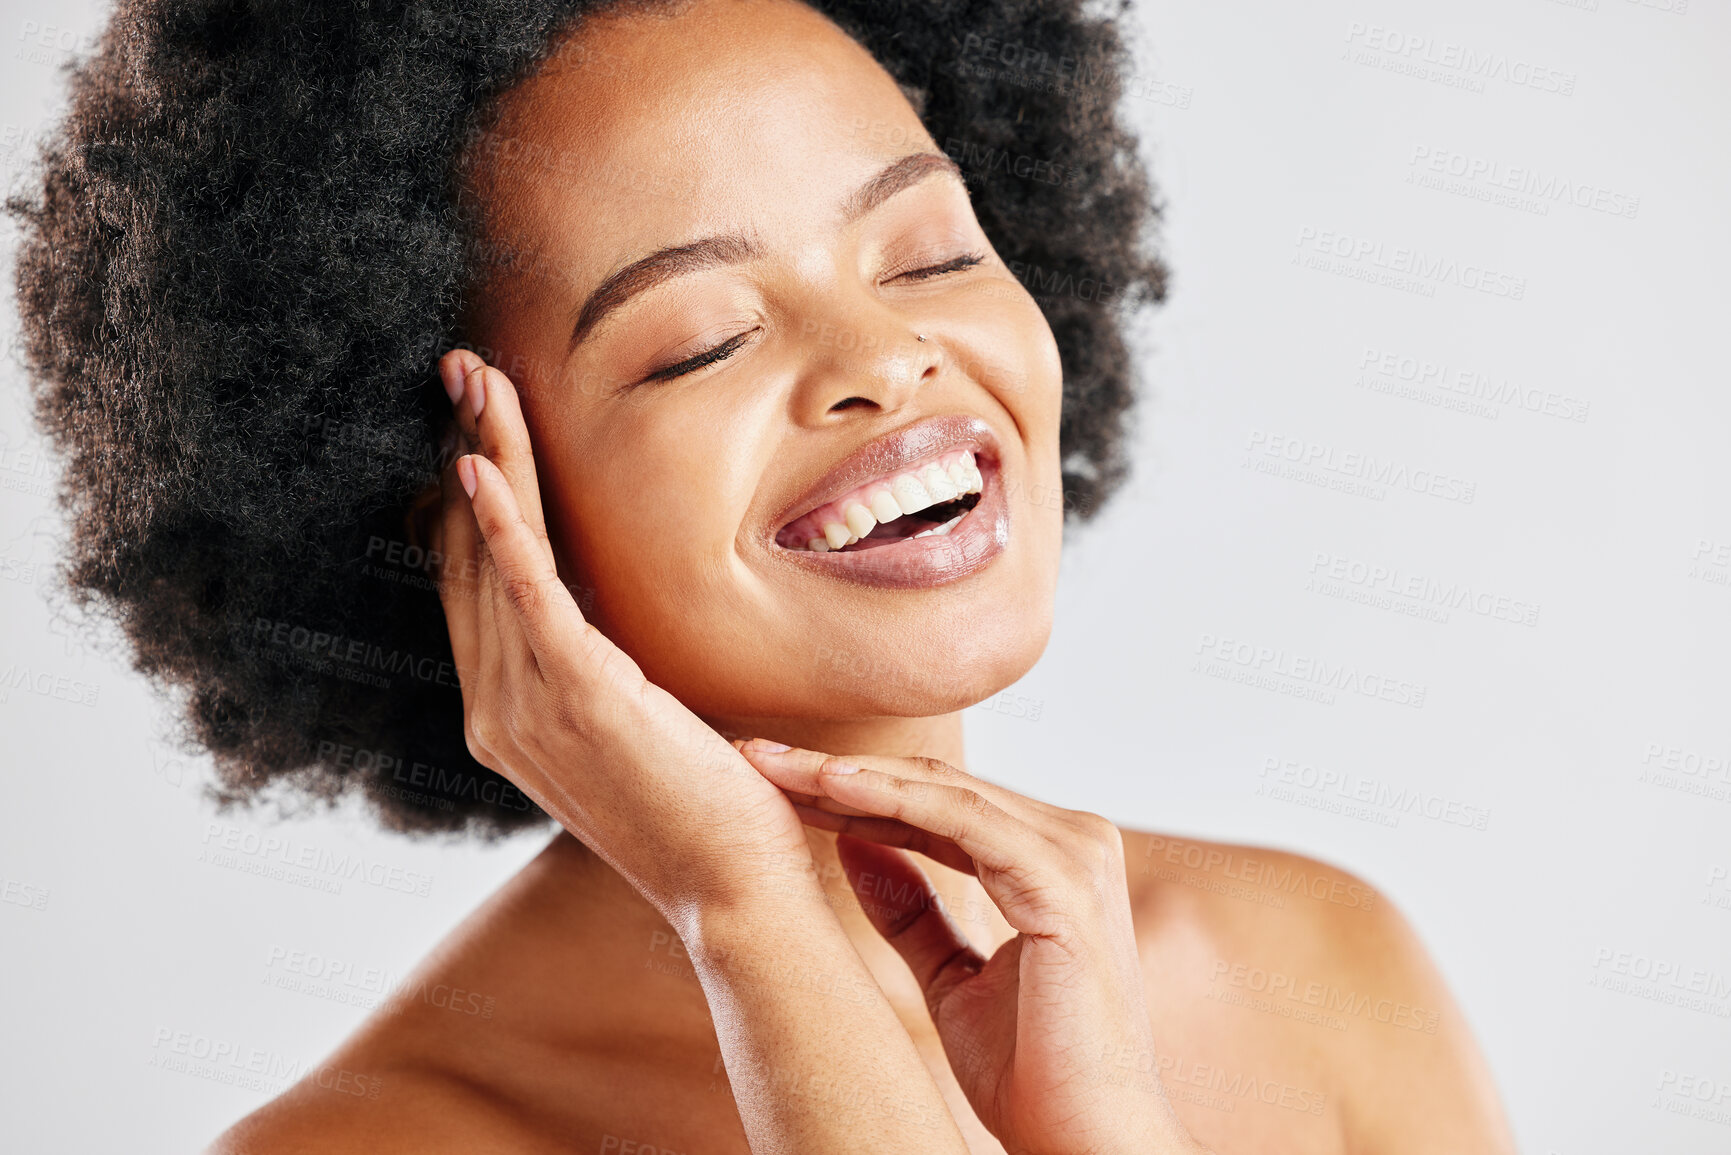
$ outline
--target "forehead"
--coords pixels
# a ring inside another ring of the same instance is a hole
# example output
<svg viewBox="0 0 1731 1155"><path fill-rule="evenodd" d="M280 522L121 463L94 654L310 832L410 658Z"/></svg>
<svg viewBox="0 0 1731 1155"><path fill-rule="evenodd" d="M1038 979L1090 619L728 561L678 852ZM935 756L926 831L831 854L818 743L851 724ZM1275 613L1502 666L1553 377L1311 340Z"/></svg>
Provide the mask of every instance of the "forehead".
<svg viewBox="0 0 1731 1155"><path fill-rule="evenodd" d="M559 47L544 68L504 97L496 124L476 149L470 171L487 210L490 232L557 263L575 285L592 284L621 263L662 244L736 228L780 230L838 203L889 159L931 142L916 114L892 79L863 48L818 13L795 0L696 0L673 13L608 16L585 23Z"/></svg>

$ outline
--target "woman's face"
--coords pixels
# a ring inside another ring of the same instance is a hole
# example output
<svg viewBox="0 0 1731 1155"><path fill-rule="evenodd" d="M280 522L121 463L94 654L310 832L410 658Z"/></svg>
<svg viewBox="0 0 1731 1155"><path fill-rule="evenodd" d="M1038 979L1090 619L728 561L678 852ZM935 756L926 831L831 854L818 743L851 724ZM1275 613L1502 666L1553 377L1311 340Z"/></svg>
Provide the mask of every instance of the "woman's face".
<svg viewBox="0 0 1731 1155"><path fill-rule="evenodd" d="M698 0L671 15L624 15L591 22L538 75L512 91L472 170L499 262L469 327L522 392L551 538L566 582L594 591L589 616L659 684L709 718L924 716L961 708L1016 680L1036 661L1048 637L1061 538L1058 438L1061 367L1045 318L979 229L963 182L890 77L850 38L794 0Z"/></svg>

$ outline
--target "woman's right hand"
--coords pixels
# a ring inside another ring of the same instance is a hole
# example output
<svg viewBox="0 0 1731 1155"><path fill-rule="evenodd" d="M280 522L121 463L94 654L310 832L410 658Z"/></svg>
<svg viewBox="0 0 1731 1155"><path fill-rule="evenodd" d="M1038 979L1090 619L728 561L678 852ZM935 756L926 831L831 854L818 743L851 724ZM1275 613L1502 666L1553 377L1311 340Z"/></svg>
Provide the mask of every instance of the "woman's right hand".
<svg viewBox="0 0 1731 1155"><path fill-rule="evenodd" d="M966 1155L966 1144L918 1050L851 943L817 878L802 822L787 795L585 620L559 575L547 537L527 431L512 383L472 354L452 353L440 365L473 454L459 458L444 479L444 511L435 546L445 556L440 588L462 687L467 743L477 760L505 775L640 891L680 935L705 994L742 1126L753 1151ZM764 886L776 874L786 885Z"/></svg>
<svg viewBox="0 0 1731 1155"><path fill-rule="evenodd" d="M798 880L809 872L787 871L790 863L810 862L801 820L782 791L765 779L724 739L667 692L647 680L636 663L586 620L559 575L546 532L530 442L515 389L506 376L469 351L446 354L439 367L469 449L443 473L443 512L433 543L443 558L440 591L462 690L465 738L473 757L510 780L637 888L677 928L700 908L742 900L771 873Z"/></svg>

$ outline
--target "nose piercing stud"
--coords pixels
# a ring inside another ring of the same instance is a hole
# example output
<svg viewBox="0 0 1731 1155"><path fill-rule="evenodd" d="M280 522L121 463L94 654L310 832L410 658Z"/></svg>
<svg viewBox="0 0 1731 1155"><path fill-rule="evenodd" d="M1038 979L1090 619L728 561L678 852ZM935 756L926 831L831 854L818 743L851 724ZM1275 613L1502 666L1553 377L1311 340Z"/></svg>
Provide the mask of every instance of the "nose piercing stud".
<svg viewBox="0 0 1731 1155"><path fill-rule="evenodd" d="M917 341L922 342L926 341L927 338L923 335L918 335L917 333L916 337Z"/></svg>

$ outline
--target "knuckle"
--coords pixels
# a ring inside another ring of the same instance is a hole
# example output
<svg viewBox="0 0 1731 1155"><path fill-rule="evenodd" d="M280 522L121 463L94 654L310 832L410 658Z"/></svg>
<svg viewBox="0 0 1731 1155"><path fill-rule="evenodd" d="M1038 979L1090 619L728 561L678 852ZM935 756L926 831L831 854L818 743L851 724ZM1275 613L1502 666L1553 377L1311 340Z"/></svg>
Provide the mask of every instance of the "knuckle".
<svg viewBox="0 0 1731 1155"><path fill-rule="evenodd" d="M477 525L485 542L490 543L496 540L506 523L499 511L486 502L475 502L472 506Z"/></svg>
<svg viewBox="0 0 1731 1155"><path fill-rule="evenodd" d="M493 744L487 739L490 737L488 724L477 711L472 711L465 721L464 730L465 743L472 757L478 762L486 764Z"/></svg>
<svg viewBox="0 0 1731 1155"><path fill-rule="evenodd" d="M570 693L557 693L549 696L547 711L549 719L558 732L573 736L580 740L588 740L593 726L593 719L581 700Z"/></svg>
<svg viewBox="0 0 1731 1155"><path fill-rule="evenodd" d="M968 789L963 789L958 792L962 811L975 820L985 818L993 814L996 809L995 805L983 795L976 791Z"/></svg>
<svg viewBox="0 0 1731 1155"><path fill-rule="evenodd" d="M1080 811L1069 811L1058 832L1048 832L1059 852L1064 876L1070 889L1103 896L1117 882L1122 883L1125 869L1122 834L1116 825L1101 815Z"/></svg>
<svg viewBox="0 0 1731 1155"><path fill-rule="evenodd" d="M478 510L477 515L488 542L496 541L502 535L527 523L520 509L516 508L501 509L489 506L484 512ZM504 473L494 464L494 468L502 478ZM510 481L506 479L503 484L508 487Z"/></svg>
<svg viewBox="0 0 1731 1155"><path fill-rule="evenodd" d="M541 583L515 567L500 571L501 587L507 599L517 613L525 617L532 617L541 611L545 603L545 594Z"/></svg>
<svg viewBox="0 0 1731 1155"><path fill-rule="evenodd" d="M939 759L921 756L913 759L913 762L929 775L940 781L952 781L961 776L961 772L949 764Z"/></svg>
<svg viewBox="0 0 1731 1155"><path fill-rule="evenodd" d="M1093 812L1073 811L1075 820L1084 836L1101 850L1121 857L1123 852L1122 834L1116 824L1103 816Z"/></svg>
<svg viewBox="0 0 1731 1155"><path fill-rule="evenodd" d="M879 780L887 789L901 800L922 801L928 797L927 784L916 779L905 778L899 775L885 775Z"/></svg>
<svg viewBox="0 0 1731 1155"><path fill-rule="evenodd" d="M513 748L520 748L525 738L532 735L534 728L524 703L513 697L504 706L500 712L495 728L501 738Z"/></svg>

